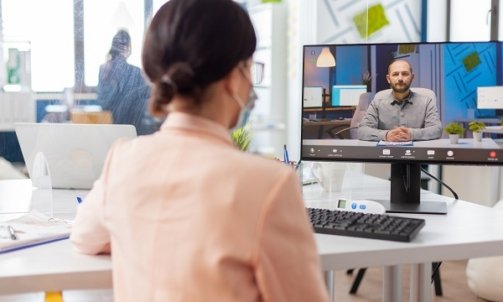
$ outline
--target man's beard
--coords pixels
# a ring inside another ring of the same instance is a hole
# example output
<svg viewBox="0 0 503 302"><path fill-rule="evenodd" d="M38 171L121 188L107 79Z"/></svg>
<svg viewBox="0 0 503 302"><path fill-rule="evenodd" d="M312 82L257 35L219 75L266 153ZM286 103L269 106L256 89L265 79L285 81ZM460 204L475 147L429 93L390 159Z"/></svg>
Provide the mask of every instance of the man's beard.
<svg viewBox="0 0 503 302"><path fill-rule="evenodd" d="M397 84L390 84L391 87L394 92L399 93L403 93L408 91L410 87L410 86L403 82L404 83L399 83L401 84L399 88Z"/></svg>

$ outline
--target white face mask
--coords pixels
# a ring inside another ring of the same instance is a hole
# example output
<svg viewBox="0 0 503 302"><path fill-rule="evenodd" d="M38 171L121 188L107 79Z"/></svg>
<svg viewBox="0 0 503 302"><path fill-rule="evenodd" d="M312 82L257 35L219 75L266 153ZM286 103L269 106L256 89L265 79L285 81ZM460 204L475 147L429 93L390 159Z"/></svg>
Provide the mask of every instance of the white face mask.
<svg viewBox="0 0 503 302"><path fill-rule="evenodd" d="M238 96L234 95L233 97L239 105L241 108L237 123L236 124L231 130L232 131L245 126L247 123L252 110L254 108L255 102L258 98L253 88L254 87L250 87L250 90L248 98L248 101L245 106Z"/></svg>

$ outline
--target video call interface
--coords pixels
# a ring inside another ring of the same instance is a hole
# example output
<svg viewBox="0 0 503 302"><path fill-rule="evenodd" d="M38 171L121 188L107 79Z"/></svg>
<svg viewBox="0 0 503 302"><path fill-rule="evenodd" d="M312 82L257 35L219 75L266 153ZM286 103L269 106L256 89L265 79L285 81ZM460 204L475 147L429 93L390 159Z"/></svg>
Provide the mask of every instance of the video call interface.
<svg viewBox="0 0 503 302"><path fill-rule="evenodd" d="M308 45L303 48L302 132L301 158L305 160L334 160L386 162L460 163L499 164L503 159L503 81L502 77L503 67L502 57L503 53L501 42L445 42L439 43ZM402 143L393 143L378 141L360 140L358 136L358 126L365 114L375 94L391 88L386 79L389 64L397 59L405 60L411 65L414 76L410 89L421 87L431 89L436 95L437 107L442 126L442 135L439 139L413 141ZM457 143L452 142L444 129L451 121L463 125L464 131ZM322 67L319 63L319 56L324 48L328 48L335 60L335 66ZM469 126L470 121L482 121L485 125L481 141L475 140Z"/></svg>

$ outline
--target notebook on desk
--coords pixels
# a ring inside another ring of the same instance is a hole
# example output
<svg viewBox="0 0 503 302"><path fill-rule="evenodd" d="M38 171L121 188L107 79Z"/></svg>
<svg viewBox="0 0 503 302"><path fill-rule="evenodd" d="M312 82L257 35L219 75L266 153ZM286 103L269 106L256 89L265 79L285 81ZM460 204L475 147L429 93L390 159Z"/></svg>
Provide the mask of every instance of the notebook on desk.
<svg viewBox="0 0 503 302"><path fill-rule="evenodd" d="M114 142L120 138L136 138L136 128L130 125L94 124L41 123L19 123L14 126L27 169L34 186L39 187L49 187L61 189L90 189L93 183L100 175L108 151Z"/></svg>
<svg viewBox="0 0 503 302"><path fill-rule="evenodd" d="M55 241L69 238L71 227L71 221L54 218L49 217L41 213L36 212L32 212L13 219L5 221L0 221L0 254Z"/></svg>

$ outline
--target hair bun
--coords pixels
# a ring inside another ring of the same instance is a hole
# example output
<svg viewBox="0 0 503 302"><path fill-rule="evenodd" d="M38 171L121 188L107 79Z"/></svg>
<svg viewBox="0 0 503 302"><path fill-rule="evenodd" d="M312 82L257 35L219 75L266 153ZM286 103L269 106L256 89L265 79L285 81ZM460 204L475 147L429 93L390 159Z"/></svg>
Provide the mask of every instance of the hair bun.
<svg viewBox="0 0 503 302"><path fill-rule="evenodd" d="M164 115L165 113L164 107L170 103L175 94L179 93L182 94L194 96L197 92L196 86L194 80L194 73L189 64L182 62L178 62L173 64L161 78L157 84L153 86L150 105L151 111L154 115Z"/></svg>
<svg viewBox="0 0 503 302"><path fill-rule="evenodd" d="M165 74L161 78L163 83L172 87L174 93L191 94L195 86L194 79L195 74L192 68L188 63L182 62L177 62L170 66Z"/></svg>

